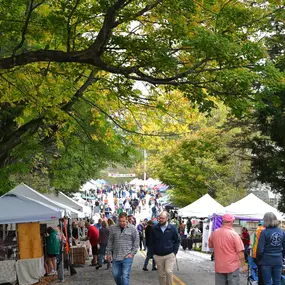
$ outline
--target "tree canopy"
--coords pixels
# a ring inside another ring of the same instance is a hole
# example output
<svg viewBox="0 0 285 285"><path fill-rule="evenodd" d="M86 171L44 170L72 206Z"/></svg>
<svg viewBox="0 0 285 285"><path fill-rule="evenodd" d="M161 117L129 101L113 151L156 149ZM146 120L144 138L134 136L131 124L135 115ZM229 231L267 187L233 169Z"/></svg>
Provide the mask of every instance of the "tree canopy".
<svg viewBox="0 0 285 285"><path fill-rule="evenodd" d="M228 126L227 123L229 114L224 105L220 105L218 109L211 113L211 116L207 117L196 110L196 116L192 115L191 130L185 137L161 145L152 149L153 143L149 143L149 169L152 175L157 176L172 189L170 193L171 199L174 204L178 206L185 206L208 193L223 205L227 205L238 200L243 197L249 185L251 177L250 168L250 160L247 160L242 149L235 146L237 137L243 131L238 127Z"/></svg>
<svg viewBox="0 0 285 285"><path fill-rule="evenodd" d="M1 177L7 177L11 171L19 171L16 165L26 166L27 170L33 172L34 164L42 165L55 185L62 187L70 169L73 174L78 172L75 165L80 165L80 169L86 169L71 188L89 176L91 172L111 161L129 161L138 156L133 153L140 140L130 134L154 135L169 135L168 131L157 128L151 133L144 132L143 123L147 122L146 117L158 119L157 113L167 114L173 94L180 94L201 111L210 110L215 104L217 98L232 108L233 112L239 115L256 101L256 95L264 82L280 71L268 63L270 59L266 44L259 34L268 33L277 27L270 23L284 19L284 8L279 1L264 4L263 1L248 2L215 0L198 1L180 0L21 0L2 0L0 10L0 150ZM64 173L67 168L64 178L60 181L55 179Z"/></svg>

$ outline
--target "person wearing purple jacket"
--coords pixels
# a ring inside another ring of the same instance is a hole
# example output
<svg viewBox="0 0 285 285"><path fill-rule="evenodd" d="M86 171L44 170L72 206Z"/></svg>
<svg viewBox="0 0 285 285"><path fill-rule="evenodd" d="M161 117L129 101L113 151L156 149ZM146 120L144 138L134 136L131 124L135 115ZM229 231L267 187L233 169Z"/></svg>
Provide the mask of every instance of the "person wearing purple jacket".
<svg viewBox="0 0 285 285"><path fill-rule="evenodd" d="M139 234L139 243L140 249L142 252L143 243L144 245L143 239L143 235L144 227L142 219L139 224L137 226L137 230Z"/></svg>

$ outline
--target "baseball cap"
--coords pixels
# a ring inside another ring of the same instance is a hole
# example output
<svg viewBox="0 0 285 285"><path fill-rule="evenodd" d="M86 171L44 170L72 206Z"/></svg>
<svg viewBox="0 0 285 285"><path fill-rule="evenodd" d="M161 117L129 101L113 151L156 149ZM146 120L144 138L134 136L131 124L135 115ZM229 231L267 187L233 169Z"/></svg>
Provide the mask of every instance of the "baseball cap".
<svg viewBox="0 0 285 285"><path fill-rule="evenodd" d="M233 222L235 219L233 215L229 214L225 214L222 216L222 220L228 222Z"/></svg>

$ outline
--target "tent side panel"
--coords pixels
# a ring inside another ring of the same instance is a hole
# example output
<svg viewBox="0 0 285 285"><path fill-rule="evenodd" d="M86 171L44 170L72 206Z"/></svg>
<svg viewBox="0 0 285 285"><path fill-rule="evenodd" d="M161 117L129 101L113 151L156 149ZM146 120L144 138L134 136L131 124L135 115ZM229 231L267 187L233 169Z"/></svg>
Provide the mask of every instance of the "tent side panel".
<svg viewBox="0 0 285 285"><path fill-rule="evenodd" d="M18 224L18 242L20 260L21 259L41 258L43 255L42 240L40 234L40 224L39 222L36 222L32 223L26 223Z"/></svg>

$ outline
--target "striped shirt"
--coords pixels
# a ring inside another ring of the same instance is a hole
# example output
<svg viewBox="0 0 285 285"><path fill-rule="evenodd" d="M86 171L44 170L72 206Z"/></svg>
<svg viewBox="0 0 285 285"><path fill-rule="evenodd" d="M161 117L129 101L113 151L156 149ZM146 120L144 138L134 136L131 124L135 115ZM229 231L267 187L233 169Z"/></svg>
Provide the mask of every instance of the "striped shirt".
<svg viewBox="0 0 285 285"><path fill-rule="evenodd" d="M127 224L126 229L125 227L123 231L121 231L121 227L117 224L110 227L109 237L107 246L106 251L106 253L109 254L113 253L113 259L118 260L122 260L129 254L135 255L139 247L139 235L136 229L133 225L129 224Z"/></svg>

